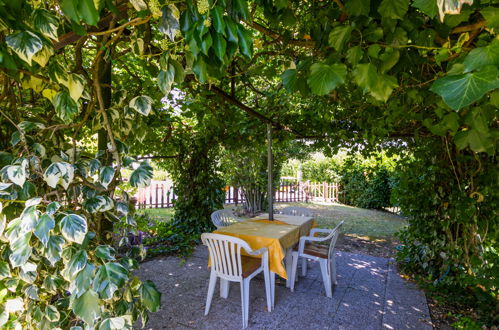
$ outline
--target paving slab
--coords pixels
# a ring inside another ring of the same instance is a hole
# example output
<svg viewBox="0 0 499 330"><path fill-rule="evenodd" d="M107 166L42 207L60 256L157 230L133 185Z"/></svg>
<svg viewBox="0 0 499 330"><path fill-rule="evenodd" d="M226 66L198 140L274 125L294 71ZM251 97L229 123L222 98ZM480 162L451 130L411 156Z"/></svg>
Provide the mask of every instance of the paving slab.
<svg viewBox="0 0 499 330"><path fill-rule="evenodd" d="M431 321L425 296L414 284L407 281L398 274L394 260L338 251L336 255L338 284L333 290L333 298L326 298L319 265L309 260L307 276L301 277L301 263L299 263L298 277L294 293L285 287L285 281L280 279L276 281L276 298L275 309L271 312L267 312L263 276L258 276L252 280L250 285L249 330L260 329L432 329ZM226 299L220 297L218 282L208 316L204 316L204 311L209 275L207 264L208 251L204 246L199 246L188 260L174 257L156 258L143 263L137 274L142 280L151 279L162 293L162 306L159 312L151 314L147 329L242 329L242 315L239 283L231 283L229 295Z"/></svg>

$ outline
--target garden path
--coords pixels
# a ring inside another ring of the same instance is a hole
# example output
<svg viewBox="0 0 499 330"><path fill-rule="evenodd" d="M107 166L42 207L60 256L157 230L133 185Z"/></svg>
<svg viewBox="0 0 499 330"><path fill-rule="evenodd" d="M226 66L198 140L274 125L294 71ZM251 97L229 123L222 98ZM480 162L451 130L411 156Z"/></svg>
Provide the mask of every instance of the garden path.
<svg viewBox="0 0 499 330"><path fill-rule="evenodd" d="M258 277L252 280L250 287L250 304L249 329L432 329L431 321L424 293L413 284L400 277L393 259L375 257L344 252L337 252L338 285L334 290L332 299L326 297L322 283L319 265L313 262L309 262L309 271L306 278L299 277L294 293L285 288L283 281L278 281L276 287L276 303L274 311L270 313L266 312L265 293L262 279ZM217 286L209 315L204 316L204 310L209 274L207 266L207 249L203 246L199 246L191 257L184 262L180 258L172 257L155 258L142 264L138 276L143 280L149 279L155 282L162 295L162 308L158 313L151 313L146 329L238 329L242 326L239 284L232 283L229 297L225 300L219 297Z"/></svg>

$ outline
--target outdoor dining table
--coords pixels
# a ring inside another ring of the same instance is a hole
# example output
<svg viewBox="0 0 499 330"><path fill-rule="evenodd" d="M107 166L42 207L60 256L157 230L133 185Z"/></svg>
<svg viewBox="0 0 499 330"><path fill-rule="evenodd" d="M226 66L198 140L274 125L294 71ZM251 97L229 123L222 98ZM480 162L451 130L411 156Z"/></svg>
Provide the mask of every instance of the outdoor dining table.
<svg viewBox="0 0 499 330"><path fill-rule="evenodd" d="M221 228L217 229L214 233L228 235L240 238L247 242L254 251L267 246L269 253L269 267L270 271L286 279L286 287L290 285L288 274L291 266L291 254L293 246L298 243L301 236L308 235L313 226L315 225L313 217L296 216L286 215L274 215L274 221L268 220L269 214L262 214L257 217ZM282 263L286 258L286 266ZM272 274L271 278L275 278Z"/></svg>

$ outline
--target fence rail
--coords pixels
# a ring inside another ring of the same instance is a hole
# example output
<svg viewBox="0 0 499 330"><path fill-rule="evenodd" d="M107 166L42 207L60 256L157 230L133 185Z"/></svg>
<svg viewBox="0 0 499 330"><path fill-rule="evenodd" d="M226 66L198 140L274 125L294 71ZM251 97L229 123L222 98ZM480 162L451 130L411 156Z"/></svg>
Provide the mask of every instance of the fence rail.
<svg viewBox="0 0 499 330"><path fill-rule="evenodd" d="M335 183L330 183L324 182L320 183L314 182L285 182L280 183L279 188L274 191L274 202L280 203L295 202L321 201L326 202L338 202L339 185ZM136 195L139 208L168 208L173 207L177 196L174 191L173 183L166 181L153 181L149 187L145 188L139 188ZM241 204L245 201L243 192L236 187L226 187L226 191L225 204Z"/></svg>

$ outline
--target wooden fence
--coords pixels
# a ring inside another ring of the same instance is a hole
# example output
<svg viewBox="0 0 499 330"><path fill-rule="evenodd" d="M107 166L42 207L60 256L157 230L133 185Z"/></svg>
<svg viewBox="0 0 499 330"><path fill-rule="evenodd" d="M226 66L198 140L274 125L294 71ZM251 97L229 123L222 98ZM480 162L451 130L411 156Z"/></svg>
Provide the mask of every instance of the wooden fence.
<svg viewBox="0 0 499 330"><path fill-rule="evenodd" d="M298 182L281 182L280 186L274 193L274 202L280 203L293 202L306 202L310 201L337 202L338 198L339 186L334 183ZM176 197L172 183L167 181L153 181L149 187L145 188L139 188L136 196L138 201L139 208L166 208L173 207ZM225 204L240 204L244 203L244 195L240 189L233 187L226 187L226 191Z"/></svg>

